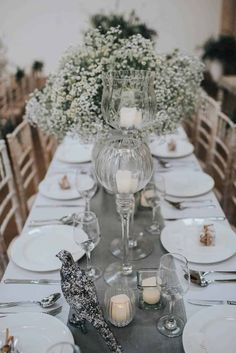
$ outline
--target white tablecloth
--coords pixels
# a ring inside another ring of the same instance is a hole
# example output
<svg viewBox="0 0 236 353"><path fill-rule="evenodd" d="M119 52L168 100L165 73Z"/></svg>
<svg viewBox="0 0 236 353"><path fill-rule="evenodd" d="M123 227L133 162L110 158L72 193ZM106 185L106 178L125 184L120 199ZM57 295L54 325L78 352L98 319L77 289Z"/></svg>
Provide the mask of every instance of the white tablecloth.
<svg viewBox="0 0 236 353"><path fill-rule="evenodd" d="M79 205L83 207L84 203L81 199L70 201L54 201L40 195L38 195L22 232L27 232L30 220L49 218L60 217L77 210L77 206L68 208L67 204ZM186 312L188 318L196 311L201 310L201 306L195 306L187 303L186 298L225 299L236 299L236 284L214 284L210 285L206 288L201 288L192 284L185 300ZM218 217L225 216L213 192L212 191L198 198L200 200L211 199L216 208L192 209L179 211L165 205L163 212L164 218L182 218L189 217L193 218L202 217ZM59 279L59 271L43 273L36 273L27 271L20 268L10 261L3 279L8 278L32 278L36 279L38 278ZM190 264L193 268L208 270L215 269L226 270L236 270L236 255L231 258L220 263L202 266L195 264ZM184 167L179 162L183 160L185 164L184 168L197 170L201 170L196 158L193 154L183 159L173 160L169 161L173 166L172 170L178 170ZM68 170L68 165L61 163L55 157L51 164L46 177L55 173ZM63 311L57 316L66 323L68 315L68 307L64 302ZM30 285L37 290L37 297L44 294L45 289L40 290L41 286ZM181 129L176 138L179 139L187 139L182 129ZM21 289L21 294L25 292L26 296L29 286L26 286ZM168 169L159 168L160 173L165 173ZM89 164L83 164L81 168L90 168ZM54 205L63 203L64 207L53 207ZM38 207L41 205L51 205L52 207ZM15 299L21 299L16 291ZM77 166L69 166L72 171ZM11 292L11 285L6 285L9 289ZM224 223L229 226L226 219ZM10 297L12 301L15 298Z"/></svg>

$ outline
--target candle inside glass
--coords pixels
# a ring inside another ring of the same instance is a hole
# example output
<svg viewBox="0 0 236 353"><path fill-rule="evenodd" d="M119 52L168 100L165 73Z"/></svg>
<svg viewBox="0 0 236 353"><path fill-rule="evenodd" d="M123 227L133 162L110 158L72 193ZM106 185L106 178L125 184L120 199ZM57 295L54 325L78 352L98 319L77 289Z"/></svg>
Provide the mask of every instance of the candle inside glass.
<svg viewBox="0 0 236 353"><path fill-rule="evenodd" d="M110 300L111 313L111 318L114 322L118 323L122 323L130 320L131 313L130 311L131 303L129 297L125 294L117 294L119 295L112 296Z"/></svg>
<svg viewBox="0 0 236 353"><path fill-rule="evenodd" d="M116 174L116 181L118 193L125 193L123 194L130 193L135 193L137 190L138 182L138 178L133 177L131 171L127 170L118 170Z"/></svg>
<svg viewBox="0 0 236 353"><path fill-rule="evenodd" d="M148 304L152 305L157 304L160 300L160 291L157 285L157 281L156 277L150 277L143 280L142 279L143 293L143 301Z"/></svg>
<svg viewBox="0 0 236 353"><path fill-rule="evenodd" d="M123 127L127 128L134 127L140 127L142 123L142 111L137 109L136 107L122 107L120 110L120 126Z"/></svg>

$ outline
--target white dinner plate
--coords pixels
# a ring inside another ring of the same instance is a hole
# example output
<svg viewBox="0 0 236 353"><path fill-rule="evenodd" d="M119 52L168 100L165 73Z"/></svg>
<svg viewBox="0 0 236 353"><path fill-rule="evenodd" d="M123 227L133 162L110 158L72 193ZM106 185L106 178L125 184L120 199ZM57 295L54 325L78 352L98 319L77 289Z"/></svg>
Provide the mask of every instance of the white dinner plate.
<svg viewBox="0 0 236 353"><path fill-rule="evenodd" d="M183 344L185 353L236 353L236 342L235 338L236 328L236 307L229 305L221 305L219 306L214 306L200 310L188 320L185 326L183 334Z"/></svg>
<svg viewBox="0 0 236 353"><path fill-rule="evenodd" d="M215 246L205 246L200 243L200 234L204 224L209 224L209 222L190 220L177 220L179 221L172 222L165 226L161 234L161 243L168 252L173 253L179 253L186 257L188 261L199 263L214 263L222 261L230 257L236 253L236 234L232 231L230 227L219 222L214 222L210 221L210 223L214 225L215 235Z"/></svg>
<svg viewBox="0 0 236 353"><path fill-rule="evenodd" d="M32 271L51 271L60 269L61 265L60 261L55 255L61 250L67 250L72 253L73 256L76 261L84 255L84 251L75 243L73 233L73 227L65 225L49 225L33 229L27 233L20 236L14 241L11 247L11 258L14 263L20 267ZM81 228L81 238L87 241L87 235Z"/></svg>
<svg viewBox="0 0 236 353"><path fill-rule="evenodd" d="M39 190L40 194L48 198L58 200L71 200L80 198L80 195L75 186L75 180L76 176L75 173L58 173L60 174L55 174L51 176L47 177L39 184ZM78 174L80 184L79 186L80 190L87 190L93 187L94 182L92 178L88 175L84 174ZM69 189L61 189L59 183L64 175L67 175L71 188Z"/></svg>
<svg viewBox="0 0 236 353"><path fill-rule="evenodd" d="M150 149L152 154L157 157L162 158L179 158L187 156L193 153L194 149L193 145L187 141L175 139L176 145L176 150L174 151L169 151L168 148L168 140L163 143L159 143L155 141L150 144Z"/></svg>
<svg viewBox="0 0 236 353"><path fill-rule="evenodd" d="M63 324L60 320L50 315L42 313L18 313L16 314L12 314L1 318L0 323L0 334L2 339L4 337L6 328L9 328L10 335L13 335L14 337L19 339L19 344L21 348L23 353L46 353L49 347L53 345L62 341L66 341L74 344L73 336L67 326Z"/></svg>
<svg viewBox="0 0 236 353"><path fill-rule="evenodd" d="M74 142L72 143L64 143L58 147L56 154L56 157L59 161L67 163L72 163L74 164L79 163L83 163L91 161L92 151L93 145L89 144L81 144L78 142Z"/></svg>
<svg viewBox="0 0 236 353"><path fill-rule="evenodd" d="M178 197L190 197L199 196L208 192L214 187L214 181L212 177L205 173L196 171L187 170L183 171L176 171L165 173L166 194L171 196Z"/></svg>

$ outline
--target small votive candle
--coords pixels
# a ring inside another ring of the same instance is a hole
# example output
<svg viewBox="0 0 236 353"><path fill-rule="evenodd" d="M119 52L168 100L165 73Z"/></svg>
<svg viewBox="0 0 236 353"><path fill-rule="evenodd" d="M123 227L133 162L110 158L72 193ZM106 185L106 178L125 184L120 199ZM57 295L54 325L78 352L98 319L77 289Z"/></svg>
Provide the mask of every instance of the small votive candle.
<svg viewBox="0 0 236 353"><path fill-rule="evenodd" d="M162 307L161 292L160 285L159 287L158 280L158 269L140 269L137 273L137 286L139 290L139 306L141 309L150 310L158 310Z"/></svg>
<svg viewBox="0 0 236 353"><path fill-rule="evenodd" d="M105 301L106 315L108 320L115 326L119 327L123 327L129 324L132 320L134 316L135 310L135 298L134 293L131 289L127 288L120 288L114 287L116 288L108 288L105 294Z"/></svg>

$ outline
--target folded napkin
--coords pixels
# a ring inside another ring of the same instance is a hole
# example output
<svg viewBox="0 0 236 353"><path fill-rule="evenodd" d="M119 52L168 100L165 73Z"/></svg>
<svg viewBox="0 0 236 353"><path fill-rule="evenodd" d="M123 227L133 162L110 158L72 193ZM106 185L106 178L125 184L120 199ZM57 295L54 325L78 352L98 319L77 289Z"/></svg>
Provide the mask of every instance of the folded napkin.
<svg viewBox="0 0 236 353"><path fill-rule="evenodd" d="M6 302L17 301L21 301L32 300L36 301L40 300L44 297L49 295L53 293L61 293L61 289L60 284L56 285L36 285L26 284L22 285L18 284L17 285L13 284L6 284L0 283L0 303ZM63 295L54 305L49 308L43 308L39 305L35 304L29 305L16 306L7 308L5 306L4 308L0 306L0 316L5 313L24 312L39 312L50 313L50 311L58 308L64 304Z"/></svg>

